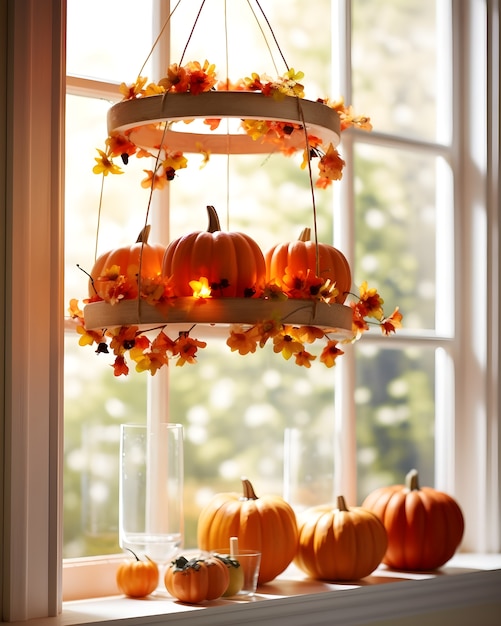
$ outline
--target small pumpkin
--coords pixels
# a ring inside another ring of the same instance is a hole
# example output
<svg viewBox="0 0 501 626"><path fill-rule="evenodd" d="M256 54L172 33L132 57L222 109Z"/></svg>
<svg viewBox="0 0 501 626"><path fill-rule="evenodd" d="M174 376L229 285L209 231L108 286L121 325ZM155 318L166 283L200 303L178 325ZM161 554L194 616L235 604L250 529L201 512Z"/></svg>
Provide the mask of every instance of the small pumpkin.
<svg viewBox="0 0 501 626"><path fill-rule="evenodd" d="M321 243L316 244L310 240L311 234L311 228L304 228L297 241L277 244L266 252L265 256L266 268L266 283L274 281L281 287L284 283L286 276L293 277L306 276L308 271L324 280L330 279L336 286L339 293L336 298L336 302L343 304L351 288L352 277L350 267L346 258L342 252L329 244ZM318 252L318 264L317 261L317 250Z"/></svg>
<svg viewBox="0 0 501 626"><path fill-rule="evenodd" d="M144 561L140 560L136 554L131 551L134 559L129 559L120 564L116 573L116 580L119 590L126 595L133 598L140 598L145 597L152 593L158 587L159 579L159 570L157 564L147 557Z"/></svg>
<svg viewBox="0 0 501 626"><path fill-rule="evenodd" d="M217 493L202 510L198 520L198 545L204 550L217 550L224 546L228 545L231 537L238 537L239 549L261 551L261 559L258 583L268 583L285 570L295 556L298 536L295 513L289 504L278 495L264 495L258 499L249 480L242 478L243 494L233 493Z"/></svg>
<svg viewBox="0 0 501 626"><path fill-rule="evenodd" d="M105 300L110 301L110 288L114 289L114 283L120 275L125 278L125 284L119 286L122 299L135 299L138 295L138 284L139 268L141 267L141 280L155 279L161 276L163 259L166 247L160 244L149 244L148 240L151 227L147 225L141 231L136 242L132 245L120 247L106 252L99 256L95 262L91 272L88 290L91 298L97 295Z"/></svg>
<svg viewBox="0 0 501 626"><path fill-rule="evenodd" d="M184 297L193 295L193 290L189 283L204 277L208 280L212 297L250 297L261 294L264 284L266 270L263 253L257 243L248 235L238 232L222 232L219 219L213 206L207 206L209 223L207 231L196 231L183 236L171 242L167 247L163 261L163 275L169 278L175 295Z"/></svg>
<svg viewBox="0 0 501 626"><path fill-rule="evenodd" d="M170 564L165 573L164 580L167 591L174 597L185 603L195 604L216 599L222 596L228 588L230 577L227 565L220 559L213 557L187 559L182 555Z"/></svg>
<svg viewBox="0 0 501 626"><path fill-rule="evenodd" d="M239 561L234 557L217 553L213 555L223 561L227 568L229 573L229 583L227 588L223 594L224 597L231 597L238 594L242 590L245 580L245 576L244 569Z"/></svg>
<svg viewBox="0 0 501 626"><path fill-rule="evenodd" d="M310 577L322 580L357 580L369 575L381 562L387 546L387 536L384 526L375 514L362 507L347 507L344 497L340 495L337 499L337 507L330 504L312 507L304 511L298 518L299 541L297 554L294 560L295 564Z"/></svg>
<svg viewBox="0 0 501 626"><path fill-rule="evenodd" d="M413 469L406 476L405 484L379 488L370 493L364 501L363 506L374 512L384 524L388 534L388 546L383 562L390 567L395 569L413 571L433 570L443 565L453 556L461 541L464 531L464 518L458 503L449 495L429 487L419 487L418 471Z"/></svg>

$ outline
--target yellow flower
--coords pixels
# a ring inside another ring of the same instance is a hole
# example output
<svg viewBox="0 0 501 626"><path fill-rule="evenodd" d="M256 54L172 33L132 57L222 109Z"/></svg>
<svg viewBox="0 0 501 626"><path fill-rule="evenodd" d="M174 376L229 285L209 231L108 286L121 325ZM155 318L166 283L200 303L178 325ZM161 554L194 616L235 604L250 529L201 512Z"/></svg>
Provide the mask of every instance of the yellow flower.
<svg viewBox="0 0 501 626"><path fill-rule="evenodd" d="M95 158L96 164L93 168L93 173L98 174L102 174L106 176L111 173L112 174L122 174L123 172L119 166L115 165L111 159L101 150L97 149L100 156Z"/></svg>
<svg viewBox="0 0 501 626"><path fill-rule="evenodd" d="M136 81L130 85L126 85L125 83L121 83L119 89L120 93L124 96L124 100L133 99L138 97L144 95L144 86L147 82L147 78L139 76Z"/></svg>
<svg viewBox="0 0 501 626"><path fill-rule="evenodd" d="M295 335L295 329L290 326L284 326L281 332L273 337L273 349L275 353L281 353L283 357L287 360L294 354L303 351L304 347L302 343L298 341Z"/></svg>

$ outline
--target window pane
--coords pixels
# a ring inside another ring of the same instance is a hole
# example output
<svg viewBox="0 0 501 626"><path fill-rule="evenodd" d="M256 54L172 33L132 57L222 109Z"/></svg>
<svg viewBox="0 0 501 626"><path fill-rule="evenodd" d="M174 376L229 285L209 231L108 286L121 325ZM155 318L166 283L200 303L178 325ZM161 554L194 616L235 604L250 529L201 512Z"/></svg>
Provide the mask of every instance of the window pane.
<svg viewBox="0 0 501 626"><path fill-rule="evenodd" d="M361 342L357 347L357 385L355 397L357 416L356 432L358 455L358 495L361 502L373 489L386 485L403 483L406 473L413 468L418 469L423 484L434 485L434 436L435 414L434 388L435 372L435 351L431 348L408 347L402 350L379 349Z"/></svg>
<svg viewBox="0 0 501 626"><path fill-rule="evenodd" d="M403 314L406 329L435 329L436 292L436 275L437 221L442 219L437 212L449 212L449 207L437 204L438 188L447 184L443 179L437 180L438 159L430 154L357 144L355 151L356 159L356 224L355 243L356 255L355 278L358 285L364 279L378 288L388 306L399 305ZM448 240L451 230L451 224L442 232L443 240ZM449 273L452 267L447 258Z"/></svg>
<svg viewBox="0 0 501 626"><path fill-rule="evenodd" d="M67 74L116 82L134 82L151 49L152 35L152 0L105 0L67 0ZM148 76L149 65L145 71Z"/></svg>
<svg viewBox="0 0 501 626"><path fill-rule="evenodd" d="M216 341L212 338L206 348L199 351L198 364L193 367L172 368L170 378L171 421L179 421L185 425L185 487L186 545L196 546L196 524L200 508L212 494L223 491L240 492L240 476L245 475L254 484L257 495L283 492L284 461L283 457L285 428L295 428L304 435L311 433L327 447L320 455L315 448L307 458L313 475L327 462L333 463L332 450L328 444L334 441L334 371L323 367L301 368L273 353L271 343L248 357L231 353L224 340Z"/></svg>
<svg viewBox="0 0 501 626"><path fill-rule="evenodd" d="M64 558L116 553L121 551L118 545L118 475L120 423L144 423L146 419L146 377L132 370L127 378L114 378L108 354L95 355L94 348L79 346L77 333L69 333L65 341L65 401L64 405L65 421L64 451L63 552Z"/></svg>
<svg viewBox="0 0 501 626"><path fill-rule="evenodd" d="M444 99L444 92L448 84L448 70L442 64L441 54L448 37L449 23L445 32L437 19L437 5L444 4L435 0L409 0L394 2L383 0L353 0L352 5L353 30L352 34L353 102L357 111L366 112L371 117L375 130L433 141L439 134L443 137L443 120L440 115L439 105Z"/></svg>
<svg viewBox="0 0 501 626"><path fill-rule="evenodd" d="M119 423L145 421L147 378L131 371L127 379L114 377L109 354L95 354L95 346L78 346L79 335L72 329L66 334L65 349L65 434L64 557L74 557L117 552L118 463ZM140 185L143 164L131 160L124 175L106 177L101 210L99 206L102 178L92 172L97 148L103 149L106 136L106 115L109 105L107 101L67 95L66 122L65 300L66 308L71 298L77 298L81 308L88 293L88 273L92 270L96 248L96 239L99 227L97 254L134 242L143 226L148 193Z"/></svg>

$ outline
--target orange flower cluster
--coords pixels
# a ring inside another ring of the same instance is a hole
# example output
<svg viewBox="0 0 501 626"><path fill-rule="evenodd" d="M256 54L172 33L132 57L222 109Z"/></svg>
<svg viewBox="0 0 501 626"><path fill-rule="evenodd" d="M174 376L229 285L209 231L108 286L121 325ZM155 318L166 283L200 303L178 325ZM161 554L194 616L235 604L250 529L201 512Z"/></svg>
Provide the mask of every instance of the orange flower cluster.
<svg viewBox="0 0 501 626"><path fill-rule="evenodd" d="M69 310L70 315L76 322L76 331L80 335L79 346L96 345L96 353L109 353L110 349L116 358L112 365L115 376L126 375L130 372L125 357L127 353L132 361L136 364L135 369L139 372L149 371L153 376L161 367L168 365L169 359L175 359L177 366L182 366L186 363L192 364L196 363L197 349L206 347L206 343L191 337L188 332L181 332L175 340L169 338L162 328L152 341L145 332L141 332L137 325L123 326L107 330L86 330L83 313L80 309L76 299L71 299Z"/></svg>
<svg viewBox="0 0 501 626"><path fill-rule="evenodd" d="M287 96L305 98L304 87L299 81L305 76L302 72L297 72L292 68L283 75L274 80L267 76L254 73L249 77L238 79L235 83L229 80L217 81L215 65L206 60L203 65L196 61L190 62L183 66L174 63L168 67L166 75L156 83L147 83L147 77L138 77L135 83L128 85L121 83L120 91L125 100L141 98L168 93L190 93L194 95L213 90L226 91L253 91L280 100ZM177 171L187 167L188 161L182 152L169 150L168 146L162 146L160 158L156 155L136 146L130 139L130 133L135 129L131 129L124 134L112 134L106 139L104 151L99 149L93 172L105 176L109 174L122 174L123 170L113 159L120 158L125 166L130 156L144 157L149 156L156 159L155 171L145 170L146 176L141 182L142 187L149 189L161 189L176 177ZM304 133L303 127L298 124L267 120L245 120L241 122L242 129L254 140L270 143L284 154L290 156L299 150L287 141L293 133ZM330 144L323 151L320 138L308 134L301 169L305 168L309 160L318 157L319 177L315 184L319 188L328 188L336 179L340 181L345 163L334 146ZM317 100L334 109L339 114L341 132L353 126L369 132L372 128L369 117L354 115L352 107L345 107L343 99L332 102L328 99ZM220 119L206 119L206 123L212 131L217 130ZM204 166L209 158L209 153L200 148Z"/></svg>
<svg viewBox="0 0 501 626"><path fill-rule="evenodd" d="M229 336L226 342L231 351L244 355L256 352L257 348L262 348L270 341L273 345L273 351L288 360L293 356L297 365L309 368L316 357L306 348L319 340L326 342L318 359L328 368L333 367L338 356L345 354L338 344L354 341L369 329L369 323L378 324L385 335L389 335L401 327L402 316L397 307L389 317L384 317L383 300L375 288L369 288L365 281L361 286L356 301L350 303L352 310L352 337L341 342L330 337L328 333L315 326L295 326L273 319L263 321L250 327L235 325L230 327ZM152 375L175 359L176 366L195 364L198 350L206 347L206 343L191 336L189 332L181 332L174 340L165 333L166 326L142 331L135 325L102 330L86 330L84 316L76 299L71 299L68 313L76 323L76 332L80 335L79 346L96 346L96 354L113 352L115 359L112 366L115 376L126 375L130 372L125 355L134 363L137 372L149 371ZM285 276L282 289L272 282L266 286L262 297L268 299L292 299L315 300L333 304L338 293L334 283L320 279L309 272L303 276ZM152 290L151 286L141 289L142 298L154 305L173 301L174 297L164 284ZM112 281L116 286L105 292L105 301L117 305L124 299L117 295L116 289L122 288L125 282L123 276L114 276ZM211 295L207 279L202 276L199 281L192 281L191 285L201 302ZM102 301L98 295L84 301L85 303ZM158 331L156 337L149 339L154 331Z"/></svg>

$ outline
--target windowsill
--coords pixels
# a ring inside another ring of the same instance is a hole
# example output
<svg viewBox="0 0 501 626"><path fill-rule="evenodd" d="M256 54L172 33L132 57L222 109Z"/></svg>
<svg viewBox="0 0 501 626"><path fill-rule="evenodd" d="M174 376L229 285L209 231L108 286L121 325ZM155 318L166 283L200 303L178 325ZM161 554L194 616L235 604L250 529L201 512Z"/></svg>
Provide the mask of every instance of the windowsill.
<svg viewBox="0 0 501 626"><path fill-rule="evenodd" d="M477 625L497 624L501 610L501 554L479 555L457 554L441 571L430 573L412 573L396 572L380 567L370 576L356 583L326 583L310 580L292 566L276 580L261 587L252 601L219 600L196 606L185 605L173 600L167 595L138 600L115 596L91 600L81 600L64 603L63 614L55 618L30 620L30 626L71 626L127 619L128 624L150 625L175 623L233 625L238 623L285 624L319 624L342 625L384 622L414 624L411 616L427 614L427 626L434 624L433 615L438 618L437 624L444 623L444 610L449 618L454 615L454 624L470 624L473 614Z"/></svg>

